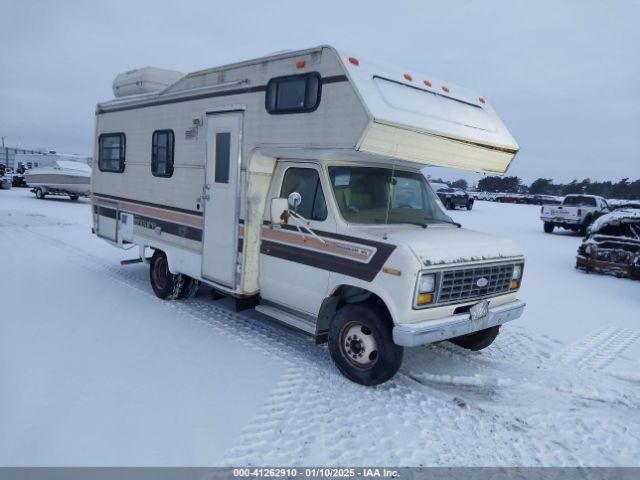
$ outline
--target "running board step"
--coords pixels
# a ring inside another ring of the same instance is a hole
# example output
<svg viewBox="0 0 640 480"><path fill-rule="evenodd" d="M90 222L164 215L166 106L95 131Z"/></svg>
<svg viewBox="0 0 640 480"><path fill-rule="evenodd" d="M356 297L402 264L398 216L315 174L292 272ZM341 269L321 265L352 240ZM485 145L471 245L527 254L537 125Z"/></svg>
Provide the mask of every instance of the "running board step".
<svg viewBox="0 0 640 480"><path fill-rule="evenodd" d="M306 318L280 309L274 306L262 304L255 307L255 310L265 315L275 319L283 323L310 334L315 335L316 333L316 323L310 318Z"/></svg>

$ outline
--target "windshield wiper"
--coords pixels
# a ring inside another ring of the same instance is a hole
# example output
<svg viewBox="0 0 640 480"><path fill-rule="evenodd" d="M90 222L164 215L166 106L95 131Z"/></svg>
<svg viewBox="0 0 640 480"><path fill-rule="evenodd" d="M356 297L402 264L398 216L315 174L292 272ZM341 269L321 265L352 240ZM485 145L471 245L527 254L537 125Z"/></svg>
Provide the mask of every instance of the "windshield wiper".
<svg viewBox="0 0 640 480"><path fill-rule="evenodd" d="M459 223L452 220L439 220L440 224L441 223L451 224L457 226L458 228L462 228L462 225Z"/></svg>

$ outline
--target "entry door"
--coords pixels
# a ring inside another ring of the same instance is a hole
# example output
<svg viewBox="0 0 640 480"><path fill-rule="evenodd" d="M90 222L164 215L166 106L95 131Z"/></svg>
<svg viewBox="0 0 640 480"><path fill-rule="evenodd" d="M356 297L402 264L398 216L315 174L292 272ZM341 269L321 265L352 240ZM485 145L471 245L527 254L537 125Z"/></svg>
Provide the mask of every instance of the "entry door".
<svg viewBox="0 0 640 480"><path fill-rule="evenodd" d="M238 197L240 162L240 138L242 122L242 113L227 113L209 114L206 118L206 127L207 143L205 184L203 190L204 219L202 277L232 288L236 287L236 277L238 214Z"/></svg>

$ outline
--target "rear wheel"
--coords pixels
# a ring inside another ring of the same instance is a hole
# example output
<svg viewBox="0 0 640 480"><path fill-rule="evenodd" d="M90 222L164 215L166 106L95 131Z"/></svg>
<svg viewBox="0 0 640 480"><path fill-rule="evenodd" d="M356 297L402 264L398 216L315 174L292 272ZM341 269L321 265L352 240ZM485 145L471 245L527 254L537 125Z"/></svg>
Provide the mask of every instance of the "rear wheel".
<svg viewBox="0 0 640 480"><path fill-rule="evenodd" d="M579 231L581 235L585 236L587 233L588 228L592 222L592 218L591 216L587 216L584 221L582 225L580 227Z"/></svg>
<svg viewBox="0 0 640 480"><path fill-rule="evenodd" d="M332 360L344 376L357 383L368 386L380 384L393 377L400 367L403 356L403 348L395 344L392 339L392 327L387 315L381 313L379 307L373 303L359 303L342 306L335 315L329 327L328 342Z"/></svg>
<svg viewBox="0 0 640 480"><path fill-rule="evenodd" d="M155 295L161 299L172 300L177 299L184 285L184 276L181 274L174 274L170 272L167 259L165 253L159 250L155 250L150 263L150 281Z"/></svg>
<svg viewBox="0 0 640 480"><path fill-rule="evenodd" d="M184 275L184 283L182 288L177 298L183 299L187 299L191 298L195 296L200 286L200 281L188 276Z"/></svg>
<svg viewBox="0 0 640 480"><path fill-rule="evenodd" d="M76 201L80 198L76 195L70 195L70 200L75 201Z"/></svg>
<svg viewBox="0 0 640 480"><path fill-rule="evenodd" d="M453 204L451 200L447 200L445 204L446 208L446 209L451 210L455 209L454 208Z"/></svg>
<svg viewBox="0 0 640 480"><path fill-rule="evenodd" d="M471 202L468 202L466 207L468 211L469 210L472 210L473 206L473 202L469 201Z"/></svg>
<svg viewBox="0 0 640 480"><path fill-rule="evenodd" d="M45 194L43 190L40 188L36 188L35 192L36 198L40 199L44 199L45 198Z"/></svg>
<svg viewBox="0 0 640 480"><path fill-rule="evenodd" d="M450 339L450 342L463 348L475 351L481 350L491 345L497 336L498 335L500 326L498 325L467 335Z"/></svg>
<svg viewBox="0 0 640 480"><path fill-rule="evenodd" d="M554 229L554 224L550 222L544 222L544 232L547 233L552 233Z"/></svg>

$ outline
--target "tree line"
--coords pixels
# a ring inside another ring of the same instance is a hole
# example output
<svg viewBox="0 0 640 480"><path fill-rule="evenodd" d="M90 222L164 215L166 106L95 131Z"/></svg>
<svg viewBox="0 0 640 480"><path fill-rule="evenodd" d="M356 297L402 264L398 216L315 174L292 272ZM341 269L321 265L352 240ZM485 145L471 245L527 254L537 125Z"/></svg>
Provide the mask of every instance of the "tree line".
<svg viewBox="0 0 640 480"><path fill-rule="evenodd" d="M575 179L568 183L554 183L552 179L546 178L538 178L527 186L518 176L487 176L478 181L477 190L489 192L522 193L564 196L570 194L588 194L602 196L606 198L627 199L640 199L640 178L632 181L627 177L617 182L607 181L594 181L587 179L580 181ZM468 185L464 179L448 182L439 179L431 181L445 183L455 188L467 189Z"/></svg>

